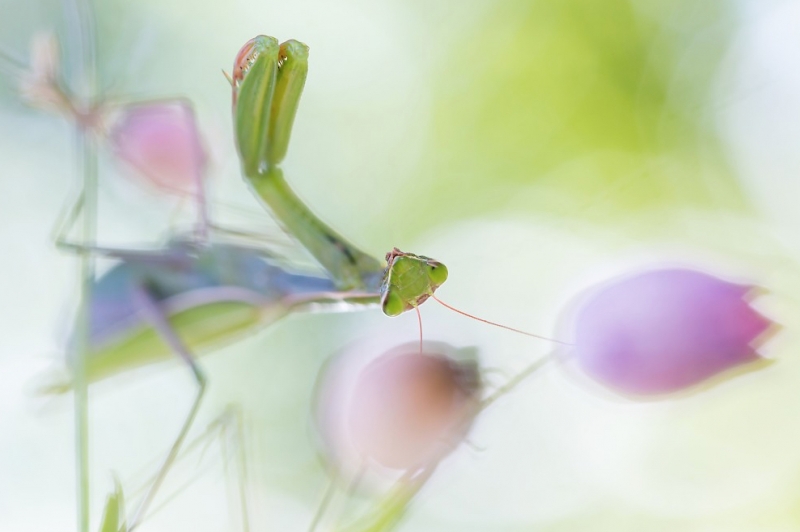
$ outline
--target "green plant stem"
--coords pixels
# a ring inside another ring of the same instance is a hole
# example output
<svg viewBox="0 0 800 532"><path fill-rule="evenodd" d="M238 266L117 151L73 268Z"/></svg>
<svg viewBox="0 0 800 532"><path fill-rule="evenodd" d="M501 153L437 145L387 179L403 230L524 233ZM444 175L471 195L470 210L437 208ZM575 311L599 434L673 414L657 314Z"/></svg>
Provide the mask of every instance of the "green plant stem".
<svg viewBox="0 0 800 532"><path fill-rule="evenodd" d="M325 491L323 497L317 510L309 527L308 532L315 532L321 522L335 495L337 484L339 480L338 476L338 472L334 467L330 472L331 477L328 486Z"/></svg>
<svg viewBox="0 0 800 532"><path fill-rule="evenodd" d="M526 379L548 363L555 359L555 355L551 353L540 358L528 366L523 370L517 374L504 385L496 389L493 393L483 400L480 406L480 411L484 410L500 398L510 392Z"/></svg>
<svg viewBox="0 0 800 532"><path fill-rule="evenodd" d="M83 253L80 258L79 270L81 291L81 301L78 322L78 335L74 368L74 394L77 494L77 524L79 532L89 532L90 522L89 414L88 409L88 383L86 377L85 359L90 347L90 304L95 273L94 260L90 253ZM95 28L91 0L63 0L63 11L66 22L70 56L75 62L75 75L73 79L73 94L78 95L84 100L81 104L92 103L96 96L96 59ZM77 123L77 149L83 183L83 219L81 239L84 245L92 246L96 239L98 155L93 135L83 124Z"/></svg>
<svg viewBox="0 0 800 532"><path fill-rule="evenodd" d="M25 65L23 61L10 51L0 46L0 74L10 79L19 79L25 70Z"/></svg>
<svg viewBox="0 0 800 532"><path fill-rule="evenodd" d="M74 393L77 483L78 497L78 531L88 532L90 519L89 486L90 471L89 464L88 403L88 384L86 379L85 358L90 346L90 308L91 294L94 277L94 261L91 253L83 253L80 258L81 302L78 323L77 355L74 362ZM82 241L88 245L94 244L96 231L95 223L96 219L97 158L96 147L90 133L85 131L79 131L78 139L84 183L83 200L84 205L82 235Z"/></svg>

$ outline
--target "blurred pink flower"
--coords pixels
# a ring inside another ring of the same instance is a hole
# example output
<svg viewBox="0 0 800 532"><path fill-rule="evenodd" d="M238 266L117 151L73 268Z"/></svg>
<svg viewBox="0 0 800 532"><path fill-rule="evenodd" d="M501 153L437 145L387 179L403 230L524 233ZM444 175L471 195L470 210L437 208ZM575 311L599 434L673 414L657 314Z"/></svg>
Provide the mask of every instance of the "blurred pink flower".
<svg viewBox="0 0 800 532"><path fill-rule="evenodd" d="M58 42L55 35L51 33L39 32L32 36L29 69L22 73L19 82L19 88L22 99L32 106L45 110L59 112L73 112L68 100L59 83L60 74L60 58Z"/></svg>
<svg viewBox="0 0 800 532"><path fill-rule="evenodd" d="M183 100L127 105L112 127L110 138L116 157L130 165L146 181L164 191L181 194L197 192L204 177L207 158L191 105Z"/></svg>
<svg viewBox="0 0 800 532"><path fill-rule="evenodd" d="M387 468L398 470L411 470L437 462L455 448L463 439L478 409L480 398L480 383L476 365L471 362L459 362L444 354L438 344L435 353L427 343L424 355L419 353L417 344L406 344L393 349L356 369L349 379L346 375L357 362L346 356L328 367L322 376L318 395L317 422L329 454L342 465L357 468L356 462L367 458Z"/></svg>
<svg viewBox="0 0 800 532"><path fill-rule="evenodd" d="M686 269L662 269L639 273L612 281L593 290L578 310L575 321L575 356L580 367L593 378L618 391L641 395L661 394L679 391L733 367L762 359L755 350L773 323L753 309L747 300L755 287L727 282L705 273Z"/></svg>

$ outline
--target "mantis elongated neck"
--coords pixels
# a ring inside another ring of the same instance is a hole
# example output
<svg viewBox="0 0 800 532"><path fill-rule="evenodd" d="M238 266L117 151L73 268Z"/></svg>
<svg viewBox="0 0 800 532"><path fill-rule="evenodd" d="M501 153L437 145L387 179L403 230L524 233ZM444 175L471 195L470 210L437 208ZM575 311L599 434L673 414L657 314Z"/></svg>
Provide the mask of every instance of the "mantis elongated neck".
<svg viewBox="0 0 800 532"><path fill-rule="evenodd" d="M361 290L377 293L385 265L352 245L317 217L295 194L284 179L282 169L272 168L265 171L249 172L246 177L255 193L264 201L281 224L300 241L327 271L341 290Z"/></svg>

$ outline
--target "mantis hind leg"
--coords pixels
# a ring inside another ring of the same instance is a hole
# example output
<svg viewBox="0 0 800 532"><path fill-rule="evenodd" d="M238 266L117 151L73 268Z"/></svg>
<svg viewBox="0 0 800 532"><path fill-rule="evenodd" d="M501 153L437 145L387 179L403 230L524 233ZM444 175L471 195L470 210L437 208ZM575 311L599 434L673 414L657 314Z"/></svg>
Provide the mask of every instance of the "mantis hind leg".
<svg viewBox="0 0 800 532"><path fill-rule="evenodd" d="M100 256L135 262L172 262L182 259L176 254L167 253L162 249L147 250L143 249L131 249L100 246L71 241L68 236L73 226L83 210L84 196L82 191L72 206L62 213L51 234L51 239L59 250L78 255L85 255Z"/></svg>
<svg viewBox="0 0 800 532"><path fill-rule="evenodd" d="M208 425L205 431L190 442L184 444L177 461L187 461L192 454L200 454L198 465L203 459L208 448L214 441L218 441L224 462L225 475L228 476L228 442L231 441L235 447L235 457L238 467L239 500L241 516L241 531L250 532L246 468L246 454L244 442L242 411L238 405L229 405L223 413ZM142 495L156 480L151 476L147 479L135 482L133 488L124 490L119 480L114 476L114 489L107 497L99 532L125 532L129 531L125 514L125 499ZM164 497L158 506L149 511L150 518L164 508L197 478L199 474L194 474L190 479L175 490Z"/></svg>
<svg viewBox="0 0 800 532"><path fill-rule="evenodd" d="M85 201L85 193L82 189L72 204L60 214L51 231L51 238L57 249L79 255L90 254L125 259L131 258L135 259L141 256L155 255L152 251L134 250L93 245L74 241L69 236L78 219L83 213ZM200 218L195 229L195 234L200 242L207 242L209 238L209 232L213 227L208 218L204 197L202 197Z"/></svg>
<svg viewBox="0 0 800 532"><path fill-rule="evenodd" d="M134 514L130 522L128 530L132 531L145 515L148 508L176 458L187 435L195 419L207 386L207 379L192 354L179 337L170 324L166 315L153 296L152 296L143 285L137 293L137 297L141 310L155 330L178 357L182 359L190 369L198 387L196 395L188 414L184 420L179 432L148 490Z"/></svg>
<svg viewBox="0 0 800 532"><path fill-rule="evenodd" d="M238 500L242 532L249 532L250 526L246 448L244 434L244 425L242 411L239 405L228 405L224 412L208 424L204 432L182 446L174 465L178 466L180 462L185 462L195 455L199 455L196 466L189 479L169 493L162 495L158 504L149 510L148 517L152 517L170 504L172 500L180 496L181 492L199 478L203 474L196 471L197 467L203 462L209 447L216 441L219 446L219 451L224 461L224 472L227 478L229 474L229 459L233 457L237 469L236 473L238 484ZM135 482L131 493L135 497L147 492L156 480L157 475ZM117 494L121 493L121 489L117 487ZM230 505L233 510L234 505L231 500ZM117 499L122 498L118 494Z"/></svg>
<svg viewBox="0 0 800 532"><path fill-rule="evenodd" d="M59 250L65 251L80 255L87 254L123 258L123 259L133 255L149 253L144 251L127 250L118 248L113 248L103 247L72 241L68 236L84 209L85 198L85 194L82 189L72 204L60 215L51 232L51 239Z"/></svg>

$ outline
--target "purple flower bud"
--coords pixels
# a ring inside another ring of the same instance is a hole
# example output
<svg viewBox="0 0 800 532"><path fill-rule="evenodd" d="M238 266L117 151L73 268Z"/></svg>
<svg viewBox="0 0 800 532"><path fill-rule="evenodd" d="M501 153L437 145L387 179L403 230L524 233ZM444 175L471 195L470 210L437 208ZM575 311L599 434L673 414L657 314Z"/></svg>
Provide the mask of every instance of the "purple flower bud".
<svg viewBox="0 0 800 532"><path fill-rule="evenodd" d="M322 376L317 397L317 422L329 455L346 467L366 458L390 469L411 470L440 460L461 443L479 406L480 386L477 367L474 363L457 361L444 354L430 351L430 343L422 355L417 344L404 344L364 364L346 356L329 365Z"/></svg>
<svg viewBox="0 0 800 532"><path fill-rule="evenodd" d="M124 107L109 136L116 156L130 165L147 181L158 188L170 192L184 194L197 191L205 172L207 158L197 126L192 108L186 101L177 101L139 104Z"/></svg>
<svg viewBox="0 0 800 532"><path fill-rule="evenodd" d="M577 312L575 320L575 341L574 354L580 367L593 378L620 392L641 395L663 394L678 391L698 383L730 368L761 359L756 350L773 323L753 309L748 300L755 287L731 283L701 272L685 269L661 269L635 274L608 282L590 292Z"/></svg>

